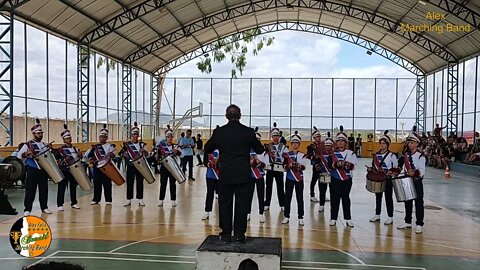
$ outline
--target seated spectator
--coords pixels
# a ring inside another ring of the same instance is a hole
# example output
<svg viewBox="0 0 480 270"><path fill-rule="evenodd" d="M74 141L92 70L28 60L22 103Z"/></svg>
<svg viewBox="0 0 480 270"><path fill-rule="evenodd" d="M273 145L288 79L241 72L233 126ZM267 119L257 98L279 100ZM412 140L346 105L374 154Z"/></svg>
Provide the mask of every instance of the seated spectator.
<svg viewBox="0 0 480 270"><path fill-rule="evenodd" d="M476 138L478 133L476 131L475 133L475 140L473 144L471 146L466 158L465 163L470 164L471 164L477 160L479 160L480 158L480 144L478 140Z"/></svg>
<svg viewBox="0 0 480 270"><path fill-rule="evenodd" d="M467 140L463 137L458 137L453 144L454 150L454 155L455 161L463 161L463 159L466 155L468 152L468 145Z"/></svg>

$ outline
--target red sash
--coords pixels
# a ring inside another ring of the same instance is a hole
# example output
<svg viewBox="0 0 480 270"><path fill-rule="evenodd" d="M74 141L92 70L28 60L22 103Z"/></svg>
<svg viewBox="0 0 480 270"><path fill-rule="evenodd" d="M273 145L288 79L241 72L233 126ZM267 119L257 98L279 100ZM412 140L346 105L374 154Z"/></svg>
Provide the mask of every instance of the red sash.
<svg viewBox="0 0 480 270"><path fill-rule="evenodd" d="M99 160L103 158L104 156L104 154L103 156L99 149L100 147L104 148L100 145L101 146L97 145L96 144L94 153L97 160Z"/></svg>
<svg viewBox="0 0 480 270"><path fill-rule="evenodd" d="M328 161L326 160L324 155L322 153L320 156L321 161L325 168L328 173L332 172L331 171L328 165Z"/></svg>
<svg viewBox="0 0 480 270"><path fill-rule="evenodd" d="M216 164L215 157L214 159L213 154L208 154L209 161L209 165L215 175L218 180L219 178L219 169L216 165L215 162Z"/></svg>
<svg viewBox="0 0 480 270"><path fill-rule="evenodd" d="M132 148L135 147L133 142L129 141L131 142L124 142L124 146L125 146L130 157L133 160L137 159L141 154L140 151L142 149L139 149L136 151ZM140 142L139 145L141 148Z"/></svg>
<svg viewBox="0 0 480 270"><path fill-rule="evenodd" d="M297 182L299 182L303 180L303 176L299 170L295 169L289 169L290 172L293 176ZM282 157L283 156L287 162L285 162L289 165L293 163L293 161L290 156L289 153L283 153Z"/></svg>
<svg viewBox="0 0 480 270"><path fill-rule="evenodd" d="M348 176L346 172L343 168L341 169L335 168L335 169L340 177L341 178L340 180L344 181L348 180ZM339 162L338 158L336 157L335 152L331 155L334 162L335 163Z"/></svg>
<svg viewBox="0 0 480 270"><path fill-rule="evenodd" d="M406 172L410 171L412 169L412 165L410 164L410 160L407 156L406 153L403 153L404 163L405 168Z"/></svg>

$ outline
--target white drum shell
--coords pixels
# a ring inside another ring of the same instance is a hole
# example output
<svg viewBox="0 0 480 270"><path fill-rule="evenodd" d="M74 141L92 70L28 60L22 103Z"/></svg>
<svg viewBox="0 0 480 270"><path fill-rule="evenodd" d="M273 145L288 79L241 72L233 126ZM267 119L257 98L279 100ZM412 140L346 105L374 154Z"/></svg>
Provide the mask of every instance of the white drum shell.
<svg viewBox="0 0 480 270"><path fill-rule="evenodd" d="M48 175L53 181L54 183L58 183L64 179L64 176L58 165L56 160L51 152L49 148L43 152L35 156L34 157L34 158L42 169L44 169Z"/></svg>
<svg viewBox="0 0 480 270"><path fill-rule="evenodd" d="M186 179L185 175L181 169L175 158L169 155L161 160L162 166L166 166L165 167L172 175L177 181L180 184L186 181Z"/></svg>
<svg viewBox="0 0 480 270"><path fill-rule="evenodd" d="M145 157L145 156L142 155L142 156L132 162L132 163L138 172L139 171L140 173L149 184L150 184L154 183L156 179L154 174L152 170Z"/></svg>
<svg viewBox="0 0 480 270"><path fill-rule="evenodd" d="M82 164L80 159L78 159L72 164L67 166L67 167L69 171L72 175L75 181L77 182L81 189L87 192L91 190L92 189L92 185L89 178L86 173L86 169L83 164Z"/></svg>
<svg viewBox="0 0 480 270"><path fill-rule="evenodd" d="M409 177L406 178L392 179L393 188L397 199L397 202L402 202L416 199L417 197L416 188L415 190L414 182L413 178Z"/></svg>

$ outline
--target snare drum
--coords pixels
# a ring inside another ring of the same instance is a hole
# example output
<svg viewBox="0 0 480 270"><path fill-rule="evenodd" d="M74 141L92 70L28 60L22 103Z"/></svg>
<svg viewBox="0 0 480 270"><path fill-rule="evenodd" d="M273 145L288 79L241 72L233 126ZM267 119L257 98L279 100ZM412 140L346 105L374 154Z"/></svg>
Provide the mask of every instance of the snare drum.
<svg viewBox="0 0 480 270"><path fill-rule="evenodd" d="M366 178L366 186L365 186L368 191L372 193L381 193L385 191L386 185L387 175L382 171L372 170L367 173Z"/></svg>
<svg viewBox="0 0 480 270"><path fill-rule="evenodd" d="M274 163L272 164L268 167L270 169L268 170L279 172L286 172L285 167L284 169L283 164Z"/></svg>
<svg viewBox="0 0 480 270"><path fill-rule="evenodd" d="M331 175L328 173L321 173L319 176L319 180L318 178L319 183L323 183L326 184L331 183Z"/></svg>
<svg viewBox="0 0 480 270"><path fill-rule="evenodd" d="M402 178L392 179L393 188L397 199L397 202L403 202L416 199L417 195L415 187L413 178L409 177L404 177L406 178Z"/></svg>

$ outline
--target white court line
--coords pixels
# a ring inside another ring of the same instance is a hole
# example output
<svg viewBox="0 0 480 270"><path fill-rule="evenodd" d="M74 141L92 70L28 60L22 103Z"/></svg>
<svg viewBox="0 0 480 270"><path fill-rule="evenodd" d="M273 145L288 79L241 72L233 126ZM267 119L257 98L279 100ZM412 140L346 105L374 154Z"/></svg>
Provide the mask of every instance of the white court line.
<svg viewBox="0 0 480 270"><path fill-rule="evenodd" d="M45 257L37 257L31 258L25 257L21 256L23 257L14 257L0 258L0 260L31 260L38 259L47 258Z"/></svg>
<svg viewBox="0 0 480 270"><path fill-rule="evenodd" d="M120 253L104 252L84 251L74 251L60 250L59 253L68 253L87 254L107 254L118 255L135 256L154 257L176 258L193 259L197 258L194 256L186 256L174 255L154 254L147 254L127 253Z"/></svg>
<svg viewBox="0 0 480 270"><path fill-rule="evenodd" d="M306 261L287 261L283 260L282 263L288 263L307 264L316 264L335 265L355 266L370 267L390 268L401 269L414 269L427 270L426 268L420 267L399 266L390 265L372 264L366 264L362 265L349 263L342 263L326 262Z"/></svg>
<svg viewBox="0 0 480 270"><path fill-rule="evenodd" d="M313 267L295 266L281 266L282 269L302 269L319 270L347 270L350 268L329 268L317 267Z"/></svg>
<svg viewBox="0 0 480 270"><path fill-rule="evenodd" d="M56 251L51 254L37 261L32 264L31 264L27 267L30 267L40 263L44 261L57 254L60 251Z"/></svg>
<svg viewBox="0 0 480 270"><path fill-rule="evenodd" d="M103 257L83 256L54 256L56 257L44 258L47 259L89 259L110 260L128 261L145 262L149 262L168 263L189 264L195 264L195 262L189 261L184 261L164 260L140 259L142 260L131 258L125 258L107 257Z"/></svg>
<svg viewBox="0 0 480 270"><path fill-rule="evenodd" d="M190 233L176 234L152 238L141 240L124 245L109 251L109 253L113 253L116 251L124 248L130 246L144 242L157 239L165 238L173 236L177 236L188 235L197 234L196 232L194 233ZM314 241L308 240L309 239L299 238L305 241L325 246L344 254L352 258L360 263L360 264L365 265L365 263L361 259L350 253L334 247L329 245ZM288 236L284 236L282 237L289 238ZM260 233L260 235L264 235L266 234Z"/></svg>
<svg viewBox="0 0 480 270"><path fill-rule="evenodd" d="M52 231L67 230L87 229L92 228L114 227L133 226L131 225L138 226L165 225L188 225L186 226L195 225L205 225L205 223L178 223L180 224L172 223L165 223L153 223L131 224L118 224L98 225L75 227L69 227L65 228L65 227L60 228L60 227L52 229ZM446 245L430 243L425 241L419 242L398 237L385 237L389 239L395 240L412 243L417 244L415 243L420 243L424 245L436 247L440 247L450 249L475 253L480 253L480 250L476 250L457 247ZM329 230L325 230L312 228L310 231L317 232L317 231L324 232L329 232ZM339 250L330 246L316 242L314 242L331 248L339 251ZM382 239L386 238L383 236L375 236ZM250 225L252 227L259 228L263 226L255 226ZM8 237L8 234L0 234L2 236ZM278 237L276 234L272 236ZM275 227L268 227L272 229ZM68 237L63 239L69 239Z"/></svg>

